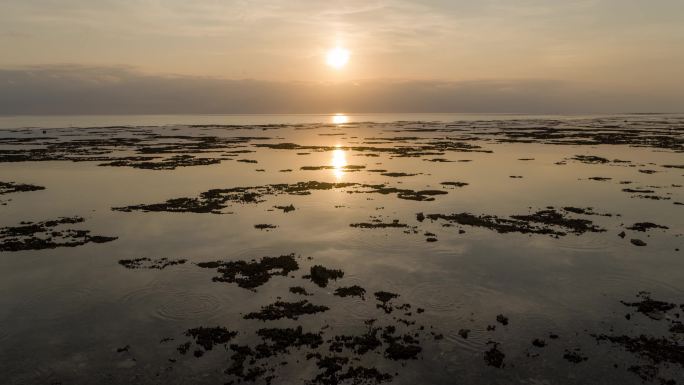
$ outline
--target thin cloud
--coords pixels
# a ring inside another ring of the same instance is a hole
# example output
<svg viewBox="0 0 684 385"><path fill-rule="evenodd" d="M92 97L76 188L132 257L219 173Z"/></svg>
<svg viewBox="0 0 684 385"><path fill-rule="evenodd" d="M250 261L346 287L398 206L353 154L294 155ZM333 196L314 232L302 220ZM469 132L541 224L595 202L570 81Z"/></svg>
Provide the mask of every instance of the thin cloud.
<svg viewBox="0 0 684 385"><path fill-rule="evenodd" d="M127 67L62 66L39 66L0 70L0 114L7 115L29 114L74 114L269 113L388 112L483 112L547 113L636 112L640 111L659 112L683 111L684 95L652 94L641 92L630 93L624 90L603 91L569 84L563 81L534 79L463 81L416 81L374 80L331 83L309 82L284 82L144 74Z"/></svg>

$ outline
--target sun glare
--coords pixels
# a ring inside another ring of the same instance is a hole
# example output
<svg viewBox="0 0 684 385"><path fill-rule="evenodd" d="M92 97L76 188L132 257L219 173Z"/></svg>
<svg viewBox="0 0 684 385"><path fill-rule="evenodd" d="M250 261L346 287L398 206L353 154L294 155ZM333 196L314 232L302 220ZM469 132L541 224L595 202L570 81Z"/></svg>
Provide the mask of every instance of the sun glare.
<svg viewBox="0 0 684 385"><path fill-rule="evenodd" d="M333 124L344 124L349 122L349 118L347 115L341 114L336 114L332 116L332 120Z"/></svg>
<svg viewBox="0 0 684 385"><path fill-rule="evenodd" d="M344 67L348 63L350 56L350 51L344 48L340 47L336 47L328 51L326 58L326 61L328 65L336 69L340 69Z"/></svg>
<svg viewBox="0 0 684 385"><path fill-rule="evenodd" d="M337 180L341 179L344 174L344 167L347 166L347 161L345 151L342 149L338 148L332 151L332 161L331 161L333 168L333 173Z"/></svg>

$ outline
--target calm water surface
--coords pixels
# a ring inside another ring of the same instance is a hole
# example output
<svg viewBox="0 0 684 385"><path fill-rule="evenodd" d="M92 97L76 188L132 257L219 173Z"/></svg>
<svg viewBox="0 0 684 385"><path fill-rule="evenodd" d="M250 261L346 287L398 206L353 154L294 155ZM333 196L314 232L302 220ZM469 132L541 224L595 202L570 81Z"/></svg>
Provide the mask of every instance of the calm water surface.
<svg viewBox="0 0 684 385"><path fill-rule="evenodd" d="M238 333L235 344L258 343L257 328L297 327L329 337L363 333L368 319L419 335L421 351L414 360L388 360L383 347L360 356L346 349L337 355L359 359L354 363L390 374L395 384L530 384L643 383L629 366L653 363L617 344L597 342L592 333L667 336L682 350L682 335L666 332L682 312L681 307L650 318L619 302L637 301L639 291L675 305L684 304L684 191L684 115L569 116L476 115L298 115L288 116L5 117L0 119L0 181L45 186L44 190L0 194L0 228L78 215L84 222L67 226L118 239L110 242L36 250L0 251L0 375L4 384L117 384L226 383L236 378L224 373L231 359L230 344L219 344L199 358L177 351L189 328L223 326ZM312 181L351 184L302 194L265 193L257 203L229 201L215 213L131 210L118 212L111 208L161 203L174 198L194 198L209 190L287 184ZM300 270L274 277L254 290L212 280L218 271L196 266L198 262L249 260L295 253ZM598 230L579 233L557 224L532 223L557 234L505 231L428 216L462 213L514 221L512 216L533 214L550 207L565 218L587 220ZM306 353L332 354L325 343L318 348L292 348L269 361L289 363L275 366L273 383L307 383L322 371ZM275 321L245 320L244 316L278 300L305 301L330 307L326 312ZM215 164L145 169L131 157L150 156L153 163L178 154L217 160ZM118 260L140 258L188 259L186 263L159 269L126 269ZM344 276L322 288L303 277L314 264L344 271ZM410 304L412 311L383 312L373 294L381 290L398 294L394 305ZM645 381L657 383L659 378L682 380L682 364L676 361L656 364L660 374ZM399 192L371 192L378 185L409 191L442 191L423 200L404 199ZM355 285L366 288L365 298L334 296L335 289ZM494 345L505 354L501 367L488 365L484 358ZM642 221L664 226L642 232L626 228ZM220 145L192 147L197 138L219 138ZM588 359L575 364L563 356L570 350ZM349 226L356 223L389 224L395 222L406 227ZM313 295L304 297L288 291L301 285ZM130 163L115 167L101 164L128 157ZM30 150L52 148L42 160ZM113 138L133 138L141 141L114 144ZM536 337L548 343L543 349L530 344ZM594 215L564 210L592 208ZM291 205L296 209L288 213L273 207ZM495 320L500 313L509 319L506 325ZM265 230L255 228L259 223L276 226ZM606 133L599 138L576 133ZM464 182L459 188L441 182ZM547 129L558 137L538 134ZM17 161L16 152L30 155ZM468 339L458 332L468 328Z"/></svg>

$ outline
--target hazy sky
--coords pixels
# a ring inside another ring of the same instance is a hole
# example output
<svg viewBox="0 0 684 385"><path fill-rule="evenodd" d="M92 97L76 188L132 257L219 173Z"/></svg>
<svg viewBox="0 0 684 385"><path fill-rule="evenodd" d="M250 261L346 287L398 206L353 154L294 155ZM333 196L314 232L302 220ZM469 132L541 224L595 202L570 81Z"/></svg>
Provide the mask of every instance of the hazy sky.
<svg viewBox="0 0 684 385"><path fill-rule="evenodd" d="M298 106L292 112L333 112L337 108L376 111L466 110L540 112L684 111L684 0L505 0L349 1L244 0L0 0L0 100L0 113L39 113L63 104L62 112L79 113L78 106L66 103L90 95L104 104L98 108L82 106L83 112L106 112L106 102L117 95L125 105L127 97L143 90L151 98L156 92L144 87L173 88L176 93L195 92L200 104L203 88L213 97L231 95L231 108L222 100L210 100L216 112L233 112L237 103L255 113L279 109L278 97ZM340 44L351 52L350 64L339 70L325 65L326 51ZM252 94L257 100L271 91L280 94L270 101L240 99L240 93ZM137 112L158 112L165 100L156 100ZM166 95L169 109L191 101ZM111 112L123 113L132 108L120 105ZM392 97L392 103L370 97ZM315 100L320 92L328 104ZM39 95L42 86L51 95ZM402 97L391 92L409 92ZM317 101L310 111L305 106ZM420 89L412 94L411 85ZM288 100L296 94L300 100Z"/></svg>

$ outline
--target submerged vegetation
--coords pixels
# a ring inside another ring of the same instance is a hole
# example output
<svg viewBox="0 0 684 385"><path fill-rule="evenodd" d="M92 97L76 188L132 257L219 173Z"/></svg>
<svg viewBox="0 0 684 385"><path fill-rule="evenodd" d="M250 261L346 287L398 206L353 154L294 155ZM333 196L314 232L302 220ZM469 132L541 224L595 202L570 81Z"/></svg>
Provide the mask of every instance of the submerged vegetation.
<svg viewBox="0 0 684 385"><path fill-rule="evenodd" d="M265 125L216 125L78 128L5 130L0 140L0 165L10 171L0 184L1 204L6 213L0 235L7 284L13 291L5 307L17 314L0 326L0 343L11 348L3 358L8 376L34 368L13 383L79 383L81 373L91 379L115 383L148 383L349 384L477 382L481 379L495 383L617 382L675 385L684 369L682 342L684 308L678 287L681 243L682 167L677 157L684 151L684 119L661 116L613 118L501 119L475 121ZM34 167L50 173L21 174ZM639 147L640 156L631 156L631 147Z"/></svg>
<svg viewBox="0 0 684 385"><path fill-rule="evenodd" d="M77 217L66 217L40 222L22 222L19 226L0 227L0 251L16 251L33 250L52 249L60 247L74 247L84 245L88 243L105 243L113 241L118 237L114 237L95 235L91 235L91 231L64 227L70 225L79 224L85 222L84 218Z"/></svg>

